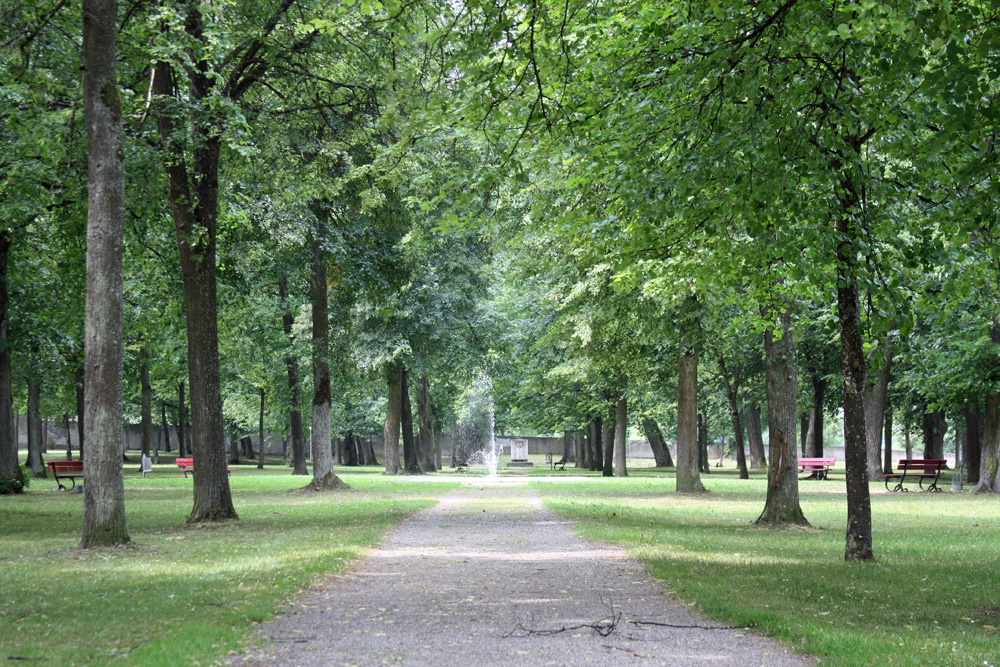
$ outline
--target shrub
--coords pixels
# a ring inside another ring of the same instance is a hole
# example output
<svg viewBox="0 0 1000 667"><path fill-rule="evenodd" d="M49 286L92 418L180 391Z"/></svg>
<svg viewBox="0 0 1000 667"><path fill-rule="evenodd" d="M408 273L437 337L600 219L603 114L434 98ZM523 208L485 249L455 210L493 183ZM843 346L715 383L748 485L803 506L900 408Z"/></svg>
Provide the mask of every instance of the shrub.
<svg viewBox="0 0 1000 667"><path fill-rule="evenodd" d="M25 468L21 466L16 466L13 477L0 477L0 495L12 494L17 493L22 493L24 489L28 487L30 481L30 477L27 473Z"/></svg>

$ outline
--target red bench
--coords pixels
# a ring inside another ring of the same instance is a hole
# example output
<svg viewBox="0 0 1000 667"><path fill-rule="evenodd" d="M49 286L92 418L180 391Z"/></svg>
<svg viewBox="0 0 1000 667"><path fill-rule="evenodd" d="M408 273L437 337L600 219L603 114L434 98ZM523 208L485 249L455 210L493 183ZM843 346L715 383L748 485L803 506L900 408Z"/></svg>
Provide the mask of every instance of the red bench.
<svg viewBox="0 0 1000 667"><path fill-rule="evenodd" d="M49 471L52 472L58 486L58 490L66 491L66 487L62 484L61 480L65 479L69 479L72 484L70 490L75 487L75 478L83 478L83 461L79 460L77 461L49 461L47 464Z"/></svg>
<svg viewBox="0 0 1000 667"><path fill-rule="evenodd" d="M187 478L188 474L194 474L193 458L177 458L175 461L177 466L184 474L185 478ZM227 472L230 476L234 469L228 468L228 459L226 459Z"/></svg>
<svg viewBox="0 0 1000 667"><path fill-rule="evenodd" d="M898 463L897 470L902 472L884 474L887 491L908 491L902 484L909 479L910 481L917 480L921 490L930 491L943 491L937 484L941 472L946 466L946 459L901 459ZM893 488L889 488L890 479L898 479L898 483ZM927 488L923 488L925 480L932 480Z"/></svg>
<svg viewBox="0 0 1000 667"><path fill-rule="evenodd" d="M828 473L837 460L833 457L828 458L818 457L811 458L809 457L803 457L798 459L798 468L799 472L807 472L815 475L815 479L827 479Z"/></svg>

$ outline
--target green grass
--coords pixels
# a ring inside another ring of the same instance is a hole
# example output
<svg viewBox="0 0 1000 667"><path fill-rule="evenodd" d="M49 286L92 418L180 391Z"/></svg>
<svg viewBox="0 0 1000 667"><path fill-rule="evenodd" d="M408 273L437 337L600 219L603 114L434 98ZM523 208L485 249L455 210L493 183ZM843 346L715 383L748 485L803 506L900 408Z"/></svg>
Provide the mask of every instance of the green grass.
<svg viewBox="0 0 1000 667"><path fill-rule="evenodd" d="M291 597L318 577L343 570L346 564L380 542L386 531L411 513L434 504L432 496L453 484L380 477L380 468L337 469L353 490L322 494L288 493L310 479L290 476L286 467L256 471L251 464L233 474L230 481L240 521L193 528L184 524L191 507L191 479L185 480L172 464L161 465L145 480L136 474L137 465L126 464L126 507L132 547L79 552L82 495L56 493L53 479L34 479L27 493L0 499L0 661L25 658L30 665L137 664L145 665L212 664L243 646L253 624L273 617Z"/></svg>
<svg viewBox="0 0 1000 667"><path fill-rule="evenodd" d="M718 621L735 624L754 624L797 649L820 656L823 665L1000 665L1000 500L949 493L886 494L882 485L872 484L876 563L844 563L846 502L843 480L801 482L801 503L812 529L757 529L752 523L763 507L766 483L760 478L740 482L732 471L702 476L712 493L701 496L676 496L672 480L651 471L641 471L648 476L577 483L535 483L549 508L575 520L584 537L618 543L647 565L677 598L690 602Z"/></svg>

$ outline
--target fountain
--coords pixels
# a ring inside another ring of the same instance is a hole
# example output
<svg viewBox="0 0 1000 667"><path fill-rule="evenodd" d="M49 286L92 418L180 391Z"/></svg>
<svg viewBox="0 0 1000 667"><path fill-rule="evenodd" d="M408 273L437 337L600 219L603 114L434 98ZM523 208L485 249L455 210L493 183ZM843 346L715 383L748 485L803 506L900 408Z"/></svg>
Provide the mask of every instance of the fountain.
<svg viewBox="0 0 1000 667"><path fill-rule="evenodd" d="M495 413L492 393L493 389L491 380L487 372L481 372L478 377L462 395L463 406L459 413L459 420L456 426L456 460L460 464L464 461L467 465L485 468L485 474L491 478L497 478L499 462L503 448L497 444L495 436Z"/></svg>

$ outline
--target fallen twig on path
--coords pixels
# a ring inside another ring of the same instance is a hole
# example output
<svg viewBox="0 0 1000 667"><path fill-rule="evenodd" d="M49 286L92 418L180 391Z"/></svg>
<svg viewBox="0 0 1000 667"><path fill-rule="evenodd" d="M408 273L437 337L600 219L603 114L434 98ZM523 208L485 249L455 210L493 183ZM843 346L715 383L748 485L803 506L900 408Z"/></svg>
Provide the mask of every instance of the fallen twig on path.
<svg viewBox="0 0 1000 667"><path fill-rule="evenodd" d="M753 622L747 625L713 626L676 624L648 621L639 621L633 620L629 622L637 626L645 626L643 625L681 629L721 630L753 629L757 623Z"/></svg>

